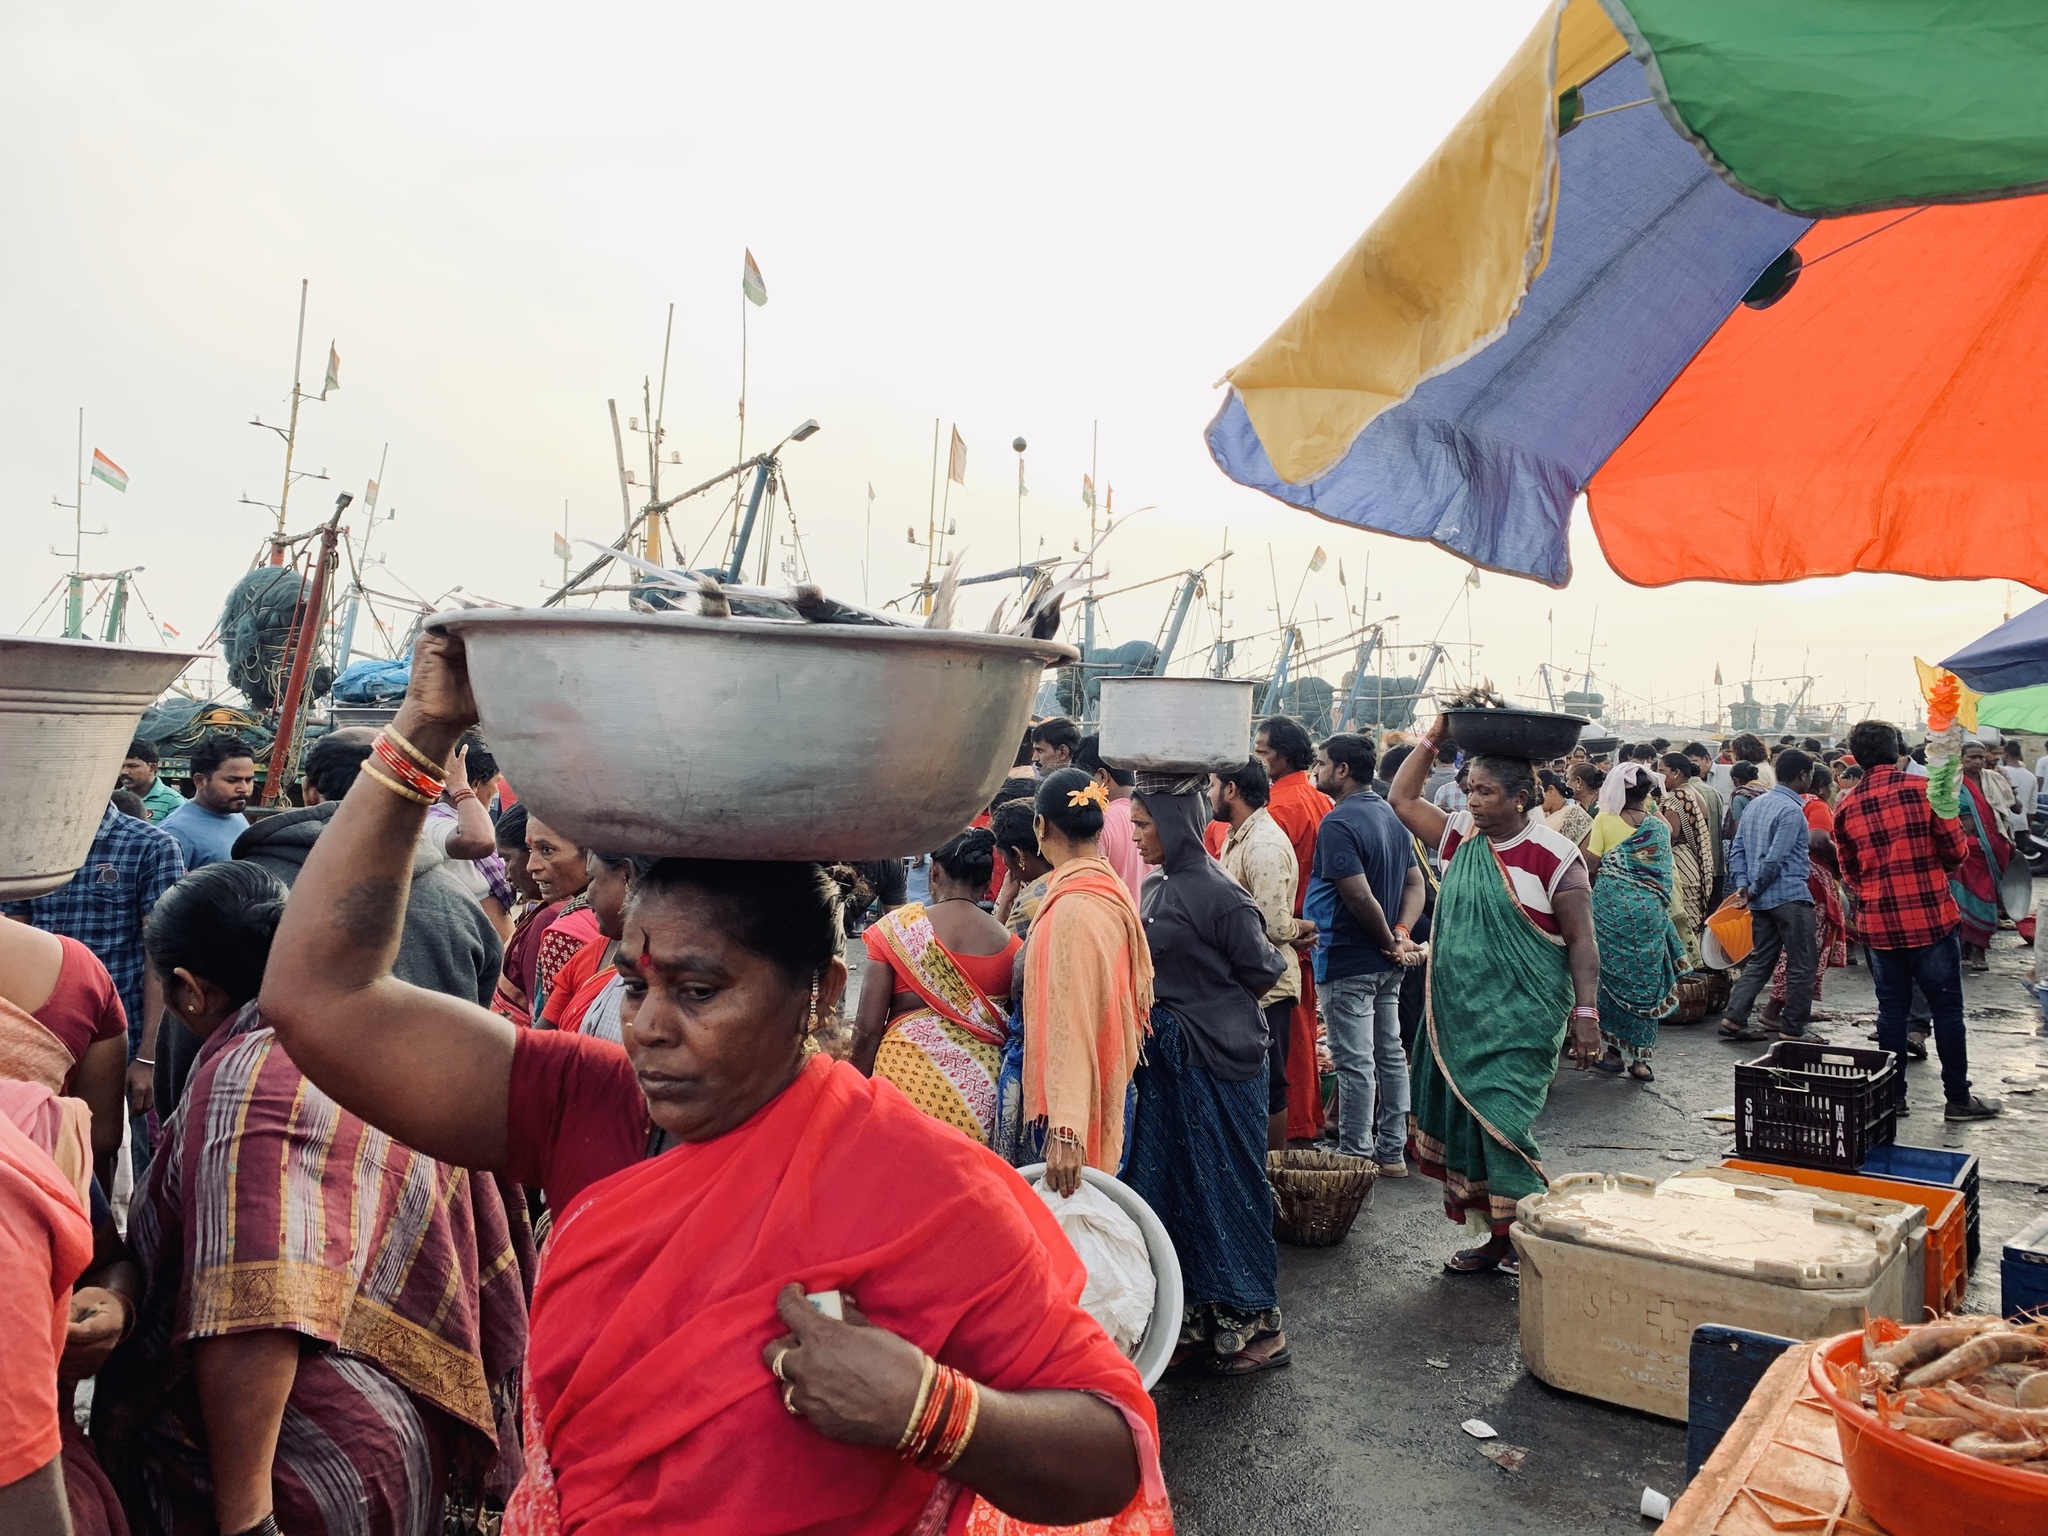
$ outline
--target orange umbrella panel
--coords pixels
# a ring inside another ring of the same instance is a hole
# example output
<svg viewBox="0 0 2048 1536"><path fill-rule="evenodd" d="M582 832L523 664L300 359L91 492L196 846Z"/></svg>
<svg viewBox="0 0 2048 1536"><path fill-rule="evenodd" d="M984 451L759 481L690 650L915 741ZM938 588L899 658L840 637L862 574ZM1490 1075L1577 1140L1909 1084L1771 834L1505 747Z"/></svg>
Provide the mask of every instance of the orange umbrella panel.
<svg viewBox="0 0 2048 1536"><path fill-rule="evenodd" d="M1652 586L1693 579L1762 584L1862 570L1954 579L2002 577L2048 590L2048 195L1825 220L1797 241L1802 268L1784 295L1765 308L1737 307L1593 476L1587 490L1593 523L1608 561L1626 580Z"/></svg>

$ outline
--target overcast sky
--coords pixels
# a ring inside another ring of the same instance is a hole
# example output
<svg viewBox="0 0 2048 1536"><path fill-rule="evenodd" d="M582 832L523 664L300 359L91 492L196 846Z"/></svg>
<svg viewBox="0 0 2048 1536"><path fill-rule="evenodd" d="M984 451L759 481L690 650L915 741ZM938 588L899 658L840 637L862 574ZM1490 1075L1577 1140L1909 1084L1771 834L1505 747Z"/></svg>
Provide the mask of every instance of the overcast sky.
<svg viewBox="0 0 2048 1536"><path fill-rule="evenodd" d="M785 460L809 565L831 592L881 603L921 577L934 419L959 426L970 456L949 510L976 570L1014 562L1017 435L1028 439L1024 546L1066 549L1088 524L1078 495L1099 421L1098 486L1138 516L1106 546L1112 587L1199 565L1230 545L1225 616L1241 638L1273 631L1275 600L1332 640L1371 582L1370 616L1398 615L1399 650L1455 639L1454 668L1527 692L1545 655L1581 663L1598 608L1596 668L1609 685L1696 714L1714 676L1776 678L1816 671L1815 697L1907 712L1913 652L1938 658L2035 599L2025 588L1862 576L1770 589L1631 589L1608 572L1581 516L1568 592L1490 575L1472 592L1462 563L1430 549L1323 523L1224 480L1201 441L1220 375L1284 318L1475 99L1540 12L1536 0L1461 0L1456 6L822 7L201 4L40 7L15 15L0 66L0 187L10 236L0 247L1 630L21 627L68 565L76 423L132 476L126 495L89 484L87 568L138 564L149 609L196 640L267 533L281 475L281 443L247 422L284 420L300 278L311 278L304 372L316 391L333 338L343 387L303 413L298 464L330 475L295 487L293 532L388 464L373 586L533 601L553 574L552 530L609 540L622 520L605 401L636 417L674 303L665 491L715 475L738 449L742 248L754 250L771 297L749 315L749 450L815 415L824 430ZM1172 592L1165 584L1105 604L1105 641L1156 637ZM680 509L678 533L719 546L726 503L712 498ZM1214 638L1214 617L1198 617L1184 653ZM1317 545L1330 562L1301 584ZM1244 653L1270 665L1270 637Z"/></svg>

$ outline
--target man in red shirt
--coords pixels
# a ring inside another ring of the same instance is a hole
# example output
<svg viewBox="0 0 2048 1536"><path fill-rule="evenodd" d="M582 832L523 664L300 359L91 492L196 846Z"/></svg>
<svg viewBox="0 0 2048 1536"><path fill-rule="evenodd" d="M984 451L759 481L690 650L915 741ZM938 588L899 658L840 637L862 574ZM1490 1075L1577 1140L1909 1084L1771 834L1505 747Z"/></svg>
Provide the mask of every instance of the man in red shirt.
<svg viewBox="0 0 2048 1536"><path fill-rule="evenodd" d="M1879 1004L1878 1043L1903 1063L1911 1050L1907 1017L1913 988L1917 985L1930 1007L1943 1081L1947 1121L1985 1119L1999 1114L1999 1103L1971 1094L1963 1013L1962 956L1958 934L1959 914L1949 887L1949 876L1966 858L1970 847L1959 819L1938 817L1928 800L1927 780L1901 771L1904 743L1895 726L1867 719L1852 729L1848 748L1865 773L1835 811L1834 841L1842 877L1857 904L1856 930L1867 948Z"/></svg>
<svg viewBox="0 0 2048 1536"><path fill-rule="evenodd" d="M1333 801L1315 787L1308 771L1314 764L1314 748L1306 728L1290 717L1277 715L1262 722L1255 733L1254 752L1268 772L1271 783L1267 812L1288 838L1296 854L1299 869L1293 915L1300 918L1313 864L1318 830ZM1290 1140L1314 1140L1324 1124L1317 1050L1316 988L1308 967L1303 967L1300 995L1293 1013L1287 1061L1302 1065L1289 1071L1287 1134Z"/></svg>

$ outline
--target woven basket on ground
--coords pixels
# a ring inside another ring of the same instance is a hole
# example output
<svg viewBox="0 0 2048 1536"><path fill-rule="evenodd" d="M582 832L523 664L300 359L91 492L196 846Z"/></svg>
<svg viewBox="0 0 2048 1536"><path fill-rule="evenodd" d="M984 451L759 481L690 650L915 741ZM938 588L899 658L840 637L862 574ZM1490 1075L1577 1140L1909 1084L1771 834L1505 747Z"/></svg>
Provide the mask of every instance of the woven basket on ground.
<svg viewBox="0 0 2048 1536"><path fill-rule="evenodd" d="M1331 1246L1341 1241L1350 1230L1379 1176L1372 1160L1328 1151L1292 1149L1268 1153L1267 1171L1275 1202L1274 1233L1278 1240L1301 1246Z"/></svg>
<svg viewBox="0 0 2048 1536"><path fill-rule="evenodd" d="M1733 977L1731 972L1707 970L1686 973L1678 979L1678 1006L1663 1022L1679 1025L1695 1024L1726 1007L1732 992Z"/></svg>

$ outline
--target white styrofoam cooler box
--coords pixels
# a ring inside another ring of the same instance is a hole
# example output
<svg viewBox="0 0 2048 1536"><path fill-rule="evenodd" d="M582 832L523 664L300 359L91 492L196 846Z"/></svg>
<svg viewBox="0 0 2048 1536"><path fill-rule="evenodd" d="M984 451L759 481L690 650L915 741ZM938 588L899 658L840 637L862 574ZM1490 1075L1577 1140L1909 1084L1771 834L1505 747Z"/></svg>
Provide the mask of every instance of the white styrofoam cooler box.
<svg viewBox="0 0 2048 1536"><path fill-rule="evenodd" d="M1553 1386L1682 1421L1686 1418L1690 1334L1700 1324L1712 1323L1803 1339L1826 1337L1860 1327L1869 1314L1919 1320L1923 1274L1912 1263L1925 1211L1893 1202L1863 1202L1805 1189L1792 1192L1685 1174L1661 1184L1638 1176L1586 1173L1563 1176L1519 1203L1512 1238L1521 1262L1520 1325L1523 1356L1531 1372Z"/></svg>

